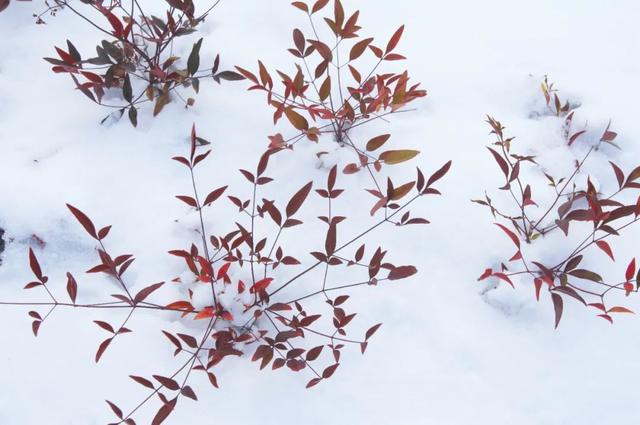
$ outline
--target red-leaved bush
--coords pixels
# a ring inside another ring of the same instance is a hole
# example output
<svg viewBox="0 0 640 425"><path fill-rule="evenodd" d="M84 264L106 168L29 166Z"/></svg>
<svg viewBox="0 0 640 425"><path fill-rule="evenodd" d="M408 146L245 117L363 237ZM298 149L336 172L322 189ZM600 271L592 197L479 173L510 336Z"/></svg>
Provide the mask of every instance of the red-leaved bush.
<svg viewBox="0 0 640 425"><path fill-rule="evenodd" d="M376 119L399 112L415 99L426 96L426 91L419 88L419 84L410 84L407 70L398 74L392 72L380 73L380 68L384 63L406 59L396 49L403 33L404 25L397 29L383 47L374 46L374 37L364 38L358 35L361 28L358 24L359 10L347 17L340 0L335 0L332 14L324 19L327 28L317 26L317 16L329 5L329 0L317 0L312 5L297 0L291 4L306 14L309 22L309 34L305 35L300 29L293 29L293 46L287 50L298 60L291 75L279 70L273 75L262 62L258 61L259 68L257 75L237 65L236 70L253 84L249 89L266 92L268 104L274 108L274 124L284 116L300 134L285 140L280 133L271 137L271 146L276 147L289 147L301 140L306 139L317 142L322 134L331 134L340 145L350 148L357 155L357 161L346 165L344 173L354 173L366 168L373 178L373 170L380 171L383 164L398 164L416 156L418 151L409 149L389 150L376 153L389 139L389 133L371 138L366 144L351 139L350 130ZM371 66L363 70L360 63L365 58L372 62Z"/></svg>
<svg viewBox="0 0 640 425"><path fill-rule="evenodd" d="M194 43L188 58L180 58L174 54L173 47L178 38L193 34L220 0L212 1L204 12L197 12L193 0L165 0L168 7L163 17L150 14L142 8L143 0L121 1L84 0L80 4L64 0L55 0L48 4L46 11L36 16L38 24L43 22L41 16L46 13L54 13L60 9L67 9L86 22L105 38L97 44L95 56L83 57L71 41L67 40L67 47L55 47L57 57L43 58L53 65L52 72L69 75L77 89L92 101L101 106L114 109L102 122L110 118L119 119L126 112L132 125L136 127L138 120L138 110L144 103L153 103L153 116L158 115L168 103L178 98L188 108L196 102L189 92L198 93L201 79L212 77L216 82L243 79L240 75L232 71L219 71L219 56L215 57L211 67L201 66L200 54L203 38ZM106 92L114 94L107 98Z"/></svg>
<svg viewBox="0 0 640 425"><path fill-rule="evenodd" d="M61 301L59 284L52 283L42 270L33 250L29 249L29 264L36 279L26 285L26 289L40 288L48 294L50 302L30 304L37 309L29 312L35 336L57 308L92 309L118 309L124 312L120 323L94 322L107 335L95 353L96 363L107 353L108 347L132 332L132 319L144 310L173 311L185 320L203 323L196 333L173 333L161 330L181 359L175 370L147 376L130 375L132 379L150 391L138 404L123 410L120 402L106 401L116 417L116 424L136 424L133 415L156 395L161 403L151 424L159 425L172 413L181 397L197 400L196 390L190 386L190 377L196 373L205 374L214 387L218 387L215 371L227 356L247 356L261 368L288 369L295 372L308 371L311 377L306 386L311 387L331 377L339 366L343 348L355 345L364 353L369 340L381 324L375 324L359 335L350 336L349 324L359 321L349 307L349 298L356 288L385 284L412 276L417 272L415 266L393 263L386 249L367 240L380 226L388 225L394 228L428 222L421 218L409 218L409 208L418 198L439 193L433 185L449 171L449 162L426 179L418 168L416 180L396 187L389 178L384 198L384 214L372 214L371 223L349 223L348 217L338 215L339 197L348 196L349 189L339 180L336 165L329 171L325 183L314 189L314 182L304 182L298 190L283 199L272 200L260 197L263 188L274 181L268 174L270 164L289 151L281 147L271 147L263 153L254 171L240 170L248 185L248 191L236 190L232 196L226 184L201 193L194 172L212 151L201 151L194 126L189 154L172 158L189 172L193 190L190 195L178 195L177 199L197 213L201 240L170 251L170 255L183 263L187 275L150 285L134 294L125 274L135 260L132 255L114 253L105 245L112 226L98 226L77 207L66 205L96 245L99 262L85 273L103 273L119 284L120 292L106 295L103 302L83 304L76 298L82 280L67 272L66 290L69 301ZM238 217L227 222L228 228L212 230L205 227L204 213L212 204L221 202L224 196L238 208ZM317 249L302 257L294 253L295 247L283 246L281 236L293 230L318 243ZM327 209L317 223L304 223L299 215L311 195L323 199ZM162 298L164 285L180 285L185 295L180 299ZM194 292L202 289L209 294L205 304L195 301ZM7 305L26 303L1 303Z"/></svg>
<svg viewBox="0 0 640 425"><path fill-rule="evenodd" d="M598 139L583 148L574 164L566 164L571 171L568 176L553 176L540 167L533 155L518 154L513 148L515 140L504 133L505 126L490 116L487 121L496 140L488 149L505 179L502 189L505 199L497 204L511 203L510 209L499 206L488 196L474 202L488 207L496 220L496 225L515 245L515 253L497 268L487 268L478 280L483 280L493 277L513 286L512 277L530 278L538 300L543 289L550 295L555 311L555 324L557 328L563 313L563 297L570 297L596 310L599 316L612 323L614 314L633 312L626 307L610 303L608 295L615 293L628 295L638 292L640 285L640 275L635 258L625 264L619 275L609 277L594 269L596 262L585 260L585 256L603 255L615 261L613 241L625 229L640 220L640 198L637 191L640 187L640 166L627 174L611 160L610 165L617 185L605 192L597 187L585 170L587 162L603 144L615 145L616 134L607 127ZM562 103L555 89L545 78L542 88L548 108L553 115L564 118L564 139L567 146L574 148L583 141L586 130L573 131L572 124L575 113L568 102ZM567 243L556 247L562 253L552 262L529 256L526 247L550 234L560 232L567 237ZM543 173L548 184L547 188L528 182L524 169L529 171ZM551 190L549 202L539 202L536 194ZM579 233L578 243L574 246L568 239Z"/></svg>

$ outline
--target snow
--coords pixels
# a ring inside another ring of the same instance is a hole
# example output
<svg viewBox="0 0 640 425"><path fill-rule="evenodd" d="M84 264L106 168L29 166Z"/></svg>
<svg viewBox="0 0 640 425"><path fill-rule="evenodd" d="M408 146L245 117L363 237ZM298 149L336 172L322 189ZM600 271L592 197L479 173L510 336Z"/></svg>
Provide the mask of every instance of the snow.
<svg viewBox="0 0 640 425"><path fill-rule="evenodd" d="M542 164L555 172L580 151L563 148L560 121L545 115L539 84L547 73L566 97L579 104L574 121L597 133L611 120L623 151L604 149L589 166L601 185L613 184L607 161L612 158L626 170L637 165L640 133L635 106L640 91L637 23L640 5L632 1L451 1L378 0L366 2L344 1L347 11L360 7L363 31L386 40L401 23L407 24L399 50L410 59L403 64L430 94L416 103L418 110L358 130L360 140L388 131L403 146L423 151L416 163L430 172L452 158L452 172L438 184L444 196L423 202L418 209L433 223L418 230L385 229L375 235L396 259L418 266L419 274L408 280L365 288L348 301L362 323L385 322L363 357L355 350L347 351L334 378L310 390L303 390L307 375L261 371L245 358L226 360L217 371L221 390L213 390L200 376L193 382L200 401L181 400L168 423L270 424L496 424L543 425L636 424L640 409L635 400L635 383L639 380L637 317L619 318L613 327L581 306L567 302L561 327L553 330L553 310L547 298L536 303L530 283L516 282L516 291L503 285L487 292L487 283L475 281L483 269L512 254L510 242L493 224L488 210L469 202L502 185L500 174L484 146L491 140L484 120L487 113L501 120L521 151L540 154ZM127 277L136 290L182 272L165 251L186 246L198 237L190 229L196 218L172 196L189 193L190 183L184 169L169 158L186 152L188 130L195 121L199 134L213 142L213 155L197 172L201 186L212 189L227 184L245 190L238 168L253 167L274 129L262 95L247 92L245 83L204 83L192 111L171 103L156 120L142 112L135 130L124 120L108 127L98 125L106 111L89 103L64 76L53 75L42 59L69 38L84 52L92 47L96 33L64 11L41 27L31 23L32 4L17 2L0 15L0 171L0 224L8 241L0 270L0 300L36 300L43 294L21 291L31 278L26 254L35 234L47 244L35 251L56 290L64 294L65 271L73 271L79 282L79 298L91 299L107 292L113 282L81 273L95 264L92 244L65 208L66 201L82 209L99 225L113 224L107 247L117 253L133 253L137 259ZM58 309L34 339L24 307L0 308L0 359L3 389L0 393L0 424L100 425L114 419L103 399L110 399L125 408L134 406L146 393L126 376L173 371L178 363L159 329L184 329L185 324L166 314L139 314L130 325L136 332L115 342L97 367L92 360L96 347L105 335L90 321L102 318L117 319L119 314ZM254 70L258 57L272 68L288 66L291 28L306 28L305 18L285 1L223 1L203 30L203 64L220 52L223 70L235 64ZM291 194L309 180L324 183L327 166L320 166L314 153L334 146L326 140L323 145L302 144L278 164L279 193ZM616 241L617 264L598 264L615 273L637 254L637 227ZM547 258L562 255L569 241L556 236L533 248ZM213 230L233 215L223 208L223 215L210 208L206 225ZM360 215L358 201L344 199L340 206L343 215ZM290 239L302 256L310 242L291 234ZM365 185L365 177L339 178L339 185ZM155 405L142 410L137 423L149 422ZM328 164L343 161L338 151L326 158Z"/></svg>

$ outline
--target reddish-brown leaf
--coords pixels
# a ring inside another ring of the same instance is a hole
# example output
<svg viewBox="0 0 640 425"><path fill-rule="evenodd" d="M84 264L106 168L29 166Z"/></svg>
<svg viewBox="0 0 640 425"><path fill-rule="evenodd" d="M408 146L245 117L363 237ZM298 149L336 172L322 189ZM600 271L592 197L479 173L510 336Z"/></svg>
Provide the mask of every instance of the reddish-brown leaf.
<svg viewBox="0 0 640 425"><path fill-rule="evenodd" d="M188 385L181 389L181 393L182 395L197 401L198 399L195 393L191 387Z"/></svg>
<svg viewBox="0 0 640 425"><path fill-rule="evenodd" d="M174 391L179 389L180 387L179 385L174 379L158 375L153 375L154 380L155 379L162 385L168 389Z"/></svg>
<svg viewBox="0 0 640 425"><path fill-rule="evenodd" d="M610 246L607 242L603 240L598 240L600 241L596 241L596 245L603 251L614 261L615 261L615 259L612 250Z"/></svg>
<svg viewBox="0 0 640 425"><path fill-rule="evenodd" d="M197 208L197 203L195 199L189 196L179 195L177 195L176 198L182 201L188 205L192 207Z"/></svg>
<svg viewBox="0 0 640 425"><path fill-rule="evenodd" d="M160 288L164 283L165 282L160 282L155 284L154 284L140 290L136 295L133 300L134 304L137 304L143 301L152 293L156 290Z"/></svg>
<svg viewBox="0 0 640 425"><path fill-rule="evenodd" d="M151 425L160 425L164 422L174 409L176 405L177 401L177 397L166 403L159 409L154 418Z"/></svg>
<svg viewBox="0 0 640 425"><path fill-rule="evenodd" d="M626 313L633 314L635 313L631 310L625 307L619 306L615 306L606 311L608 312L606 313Z"/></svg>
<svg viewBox="0 0 640 425"><path fill-rule="evenodd" d="M337 368L338 368L339 364L340 363L336 363L324 369L324 370L322 373L322 378L327 379L331 377L334 373Z"/></svg>
<svg viewBox="0 0 640 425"><path fill-rule="evenodd" d="M551 295L552 300L554 308L555 316L555 328L557 328L560 322L562 316L563 310L563 301L560 295L557 294L552 292Z"/></svg>
<svg viewBox="0 0 640 425"><path fill-rule="evenodd" d="M293 216L300 208L307 197L312 187L312 181L303 186L296 194L295 193L289 202L286 207L286 211L287 217Z"/></svg>
<svg viewBox="0 0 640 425"><path fill-rule="evenodd" d="M487 148L491 153L501 169L506 178L510 177L509 176L509 167L507 161L497 152L491 148L487 147Z"/></svg>
<svg viewBox="0 0 640 425"><path fill-rule="evenodd" d="M89 234L91 236L96 239L99 239L94 225L90 219L81 211L70 204L65 204L75 217Z"/></svg>
<svg viewBox="0 0 640 425"><path fill-rule="evenodd" d="M145 378L138 376L130 375L130 378L137 382L138 383L150 389L154 389L154 387L153 383Z"/></svg>
<svg viewBox="0 0 640 425"><path fill-rule="evenodd" d="M426 186L429 187L434 183L446 175L450 168L453 161L449 161L445 164L438 170L433 174L431 176L428 180Z"/></svg>
<svg viewBox="0 0 640 425"><path fill-rule="evenodd" d="M411 276L418 272L415 266L402 266L396 267L392 270L390 272L388 276L388 280L397 280L406 278Z"/></svg>
<svg viewBox="0 0 640 425"><path fill-rule="evenodd" d="M388 53L394 50L400 40L401 37L404 30L404 25L402 25L392 36L388 43L386 48L385 53Z"/></svg>
<svg viewBox="0 0 640 425"><path fill-rule="evenodd" d="M95 358L95 363L99 362L100 359L111 342L113 338L109 338L109 339L104 340L100 345L96 353Z"/></svg>
<svg viewBox="0 0 640 425"><path fill-rule="evenodd" d="M35 276L41 281L43 280L43 277L40 265L32 249L30 247L29 249L29 259L30 267Z"/></svg>
<svg viewBox="0 0 640 425"><path fill-rule="evenodd" d="M317 359L321 353L323 349L323 345L312 348L306 352L306 360L309 361L313 361Z"/></svg>
<svg viewBox="0 0 640 425"><path fill-rule="evenodd" d="M366 340L370 339L371 335L372 337L382 325L382 323L380 323L373 326L369 329L367 331L365 335L365 340Z"/></svg>
<svg viewBox="0 0 640 425"><path fill-rule="evenodd" d="M349 61L351 61L355 60L361 56L369 45L373 40L373 38L368 38L360 41L354 44L350 51L349 57Z"/></svg>
<svg viewBox="0 0 640 425"><path fill-rule="evenodd" d="M630 263L629 263L625 273L625 279L626 281L630 281L634 276L636 267L635 258L633 258Z"/></svg>
<svg viewBox="0 0 640 425"><path fill-rule="evenodd" d="M509 229L507 228L503 225L499 223L493 223L502 229L509 237L518 248L520 248L520 241L516 234Z"/></svg>
<svg viewBox="0 0 640 425"><path fill-rule="evenodd" d="M258 281L253 285L252 285L250 289L250 293L256 293L266 289L270 284L273 280L273 278L265 278Z"/></svg>

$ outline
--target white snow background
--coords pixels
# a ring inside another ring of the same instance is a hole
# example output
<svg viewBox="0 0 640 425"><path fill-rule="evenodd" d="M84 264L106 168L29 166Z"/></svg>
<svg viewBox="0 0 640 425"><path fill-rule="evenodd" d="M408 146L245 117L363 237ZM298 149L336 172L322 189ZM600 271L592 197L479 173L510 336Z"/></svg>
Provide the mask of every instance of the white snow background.
<svg viewBox="0 0 640 425"><path fill-rule="evenodd" d="M577 154L562 145L561 120L545 115L539 84L547 73L566 97L580 104L574 122L585 123L597 135L611 118L622 151L607 148L598 152L588 169L602 185L613 184L609 158L628 171L639 163L637 100L640 96L639 5L636 1L565 0L515 1L344 1L347 12L359 8L362 32L384 43L401 23L407 26L398 50L409 58L401 65L428 90L428 96L414 103L418 110L358 130L359 141L389 131L396 146L417 148L422 152L414 162L428 172L453 159L452 171L438 185L444 196L420 203L419 210L433 222L428 226L382 230L372 239L390 250L391 259L418 266L419 273L410 279L358 290L349 302L362 326L384 322L363 357L356 349L346 351L336 376L309 391L304 389L309 374L263 371L246 359L225 360L217 370L220 391L198 377L193 385L201 401L181 400L168 424L435 425L548 425L637 425L640 415L637 395L640 318L633 316L617 317L614 326L568 299L560 328L553 329L553 309L547 297L537 303L530 282L517 282L515 291L503 285L482 295L488 283L475 281L485 267L512 254L513 245L493 224L489 211L470 202L488 190L497 198L502 176L484 147L490 140L484 114L496 116L516 138L515 149L541 155L541 161L560 175L568 169L556 168ZM114 225L107 242L112 252L136 254L128 279L136 289L177 275L180 264L165 251L188 246L198 236L189 230L194 215L172 196L190 193L186 170L169 158L186 153L190 125L195 121L199 134L213 142L213 155L198 170L203 190L229 184L245 191L238 168L252 168L275 130L263 95L246 91L247 83L203 84L192 111L172 102L157 118L141 112L137 130L124 120L109 127L98 124L107 111L90 103L64 75L54 75L43 59L70 38L81 52L92 52L99 35L67 11L37 27L31 17L35 4L14 2L0 17L0 225L11 239L0 267L0 300L46 300L40 293L21 291L31 277L26 256L32 233L47 242L37 253L52 288L64 297L65 271L73 271L79 282L79 300L107 293L109 282L81 273L96 264L92 243L63 205L70 202L87 213L97 225ZM171 372L176 366L171 346L158 330L183 326L169 315L137 314L130 326L135 332L113 343L98 366L92 357L105 334L90 321L103 317L116 322L121 314L57 309L34 339L25 307L0 307L0 424L91 425L115 420L103 399L111 399L126 410L148 393L126 375ZM220 52L223 70L238 65L254 70L259 58L270 68L291 69L291 31L295 27L308 31L306 17L286 1L223 1L202 29L204 65ZM309 179L323 185L327 175L314 153L333 146L327 141L320 145L304 143L276 160L281 203ZM629 259L640 254L638 227L613 243L618 262L614 264L603 255L593 255L599 266L621 275ZM540 255L565 252L567 240L560 238L538 244ZM209 229L236 218L208 208ZM339 186L368 185L365 175L339 177ZM341 206L343 215L360 215L360 203L346 199ZM148 423L158 404L151 404L135 417L140 424ZM639 311L637 295L624 304ZM343 238L358 231L345 224ZM322 245L325 235L319 231L316 245ZM187 56L191 45L187 41L181 54ZM334 161L342 161L340 152L331 154ZM309 210L309 221L319 213Z"/></svg>

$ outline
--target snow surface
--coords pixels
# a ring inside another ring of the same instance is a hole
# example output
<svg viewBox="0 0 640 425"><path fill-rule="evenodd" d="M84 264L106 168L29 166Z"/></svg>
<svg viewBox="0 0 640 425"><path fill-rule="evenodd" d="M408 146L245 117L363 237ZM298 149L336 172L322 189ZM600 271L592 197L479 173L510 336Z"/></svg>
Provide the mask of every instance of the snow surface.
<svg viewBox="0 0 640 425"><path fill-rule="evenodd" d="M542 154L542 162L551 169L576 154L562 147L559 120L545 115L538 84L548 73L565 95L581 105L575 117L597 133L611 119L623 151L602 150L593 162L593 171L610 178L607 159L614 159L627 170L638 163L640 130L635 103L640 95L639 4L634 1L450 1L378 0L365 2L345 1L347 9L360 8L363 31L386 40L402 22L407 26L399 49L410 59L404 64L429 92L416 111L361 130L358 138L389 132L402 145L423 151L416 161L424 170L434 170L450 158L455 162L451 172L439 185L445 196L420 204L432 224L419 229L377 233L395 257L417 265L421 273L406 281L364 289L349 301L364 325L384 321L364 357L351 349L334 378L311 390L303 390L307 375L261 371L244 359L225 361L217 373L222 390L210 390L207 382L194 385L201 402L181 401L168 423L235 424L437 425L496 424L541 425L637 424L640 413L635 382L640 381L638 318L620 317L614 326L569 301L559 330L553 330L553 312L548 299L536 304L530 283L488 291L475 280L485 267L510 254L513 246L496 229L487 210L468 202L501 185L500 176L483 146L490 140L484 119L487 112L502 121L523 151ZM172 103L156 120L142 113L138 130L125 121L108 127L98 125L105 111L92 105L41 60L69 38L84 52L93 47L95 32L64 11L43 27L32 24L32 4L16 3L0 15L0 223L10 239L0 269L0 300L34 300L40 295L20 290L31 279L26 254L33 233L48 243L37 255L59 293L64 293L64 274L68 269L78 275L81 299L103 293L110 283L80 273L95 264L91 243L63 205L67 201L86 211L97 223L114 225L108 242L113 251L132 253L138 258L128 277L138 288L176 274L177 264L164 254L195 236L189 229L193 215L171 197L189 191L187 175L168 158L185 151L187 131L195 120L200 135L214 141L214 155L200 171L201 185L241 184L237 168L253 166L274 128L262 95L245 92L246 84L204 84L193 111ZM98 367L92 357L102 336L90 320L121 316L59 309L45 324L38 339L33 338L25 308L0 308L0 383L0 424L100 425L115 419L102 400L109 399L129 408L146 393L126 375L174 371L171 348L157 329L184 326L165 315L138 314L131 326L137 333L113 344ZM223 1L204 28L203 63L220 51L225 69L237 64L254 69L258 57L272 67L290 64L289 47L292 27L307 28L303 16L284 1ZM326 174L313 155L324 147L305 143L279 165L281 176L302 175L322 183ZM639 252L637 227L613 246L620 261L613 273ZM563 238L540 244L540 256L563 252ZM282 193L292 193L305 179L283 182ZM154 404L135 417L143 424L158 407ZM225 216L210 213L208 227L225 222ZM345 201L343 215L357 209L357 202Z"/></svg>

